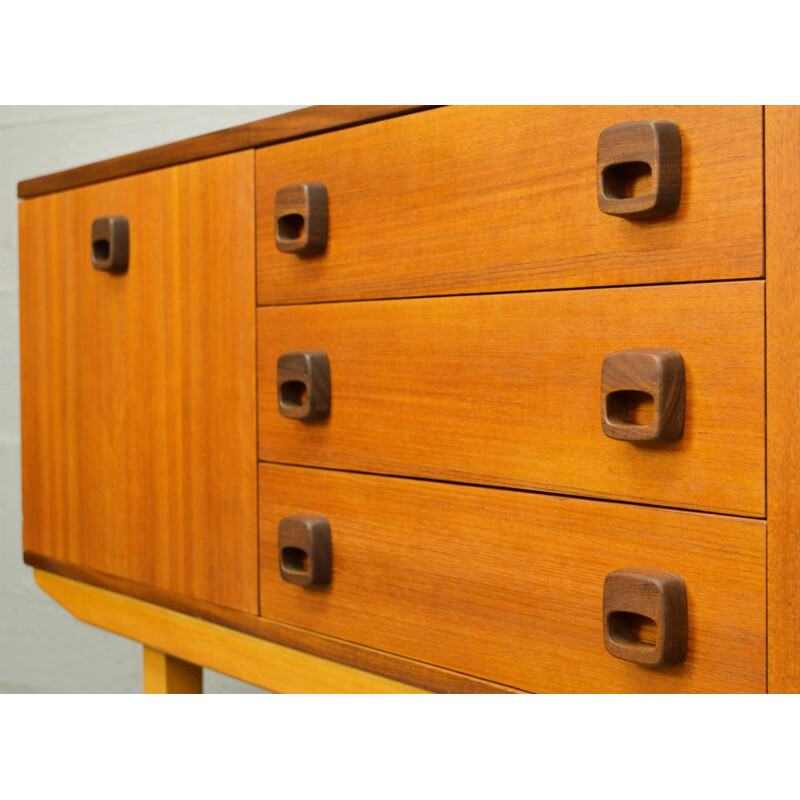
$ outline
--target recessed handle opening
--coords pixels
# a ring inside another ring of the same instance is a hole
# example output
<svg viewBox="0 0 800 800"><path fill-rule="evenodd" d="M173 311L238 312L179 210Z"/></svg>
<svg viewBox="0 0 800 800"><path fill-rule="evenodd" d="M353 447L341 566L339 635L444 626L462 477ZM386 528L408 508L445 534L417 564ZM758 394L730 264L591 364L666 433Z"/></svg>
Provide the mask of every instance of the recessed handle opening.
<svg viewBox="0 0 800 800"><path fill-rule="evenodd" d="M637 613L622 611L617 611L609 614L609 635L614 642L618 644L654 650L657 642L657 624L653 619Z"/></svg>
<svg viewBox="0 0 800 800"><path fill-rule="evenodd" d="M626 163L615 164L605 168L602 173L603 191L607 197L615 199L622 199L645 196L652 192L652 169L649 163L641 161L631 161Z"/></svg>
<svg viewBox="0 0 800 800"><path fill-rule="evenodd" d="M653 395L645 392L633 390L619 390L609 394L607 400L607 411L609 422L620 425L640 425L644 426L652 424L655 412L655 403Z"/></svg>
<svg viewBox="0 0 800 800"><path fill-rule="evenodd" d="M285 241L292 241L299 240L303 234L305 226L305 217L300 214L295 213L283 215L277 219L277 229L280 240Z"/></svg>
<svg viewBox="0 0 800 800"><path fill-rule="evenodd" d="M301 407L306 405L308 397L308 392L307 385L301 381L287 381L280 385L280 401L284 406Z"/></svg>
<svg viewBox="0 0 800 800"><path fill-rule="evenodd" d="M106 239L100 239L92 242L92 248L93 258L98 261L108 261L110 254L110 242Z"/></svg>
<svg viewBox="0 0 800 800"><path fill-rule="evenodd" d="M281 552L281 556L282 568L286 571L301 574L307 573L309 568L309 557L307 552L301 548L293 547L284 547Z"/></svg>

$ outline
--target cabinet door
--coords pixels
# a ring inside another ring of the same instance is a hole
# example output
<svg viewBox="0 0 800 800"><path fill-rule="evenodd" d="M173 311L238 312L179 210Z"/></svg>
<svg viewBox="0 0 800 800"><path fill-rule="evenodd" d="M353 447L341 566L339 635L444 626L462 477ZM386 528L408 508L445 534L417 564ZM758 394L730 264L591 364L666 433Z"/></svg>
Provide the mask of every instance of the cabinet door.
<svg viewBox="0 0 800 800"><path fill-rule="evenodd" d="M256 614L257 580L255 350L254 155L249 151L156 171L22 202L20 209L20 268L24 546L27 551ZM105 216L124 216L129 222L129 267L124 275L98 271L92 267L92 222Z"/></svg>

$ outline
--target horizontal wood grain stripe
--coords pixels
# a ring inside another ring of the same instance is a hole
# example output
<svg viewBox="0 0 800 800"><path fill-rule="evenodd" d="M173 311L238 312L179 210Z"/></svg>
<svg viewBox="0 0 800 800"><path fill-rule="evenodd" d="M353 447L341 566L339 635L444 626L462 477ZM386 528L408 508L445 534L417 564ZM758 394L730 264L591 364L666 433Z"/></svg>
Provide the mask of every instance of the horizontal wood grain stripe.
<svg viewBox="0 0 800 800"><path fill-rule="evenodd" d="M54 559L26 550L24 554L25 563L37 569L58 575L132 597L259 637L300 651L378 674L436 692L449 693L514 693L514 689L495 683L386 653L364 646L226 608L194 598L105 574L74 564Z"/></svg>
<svg viewBox="0 0 800 800"><path fill-rule="evenodd" d="M611 106L453 106L258 150L256 157L258 300L263 305L383 298L747 278L763 276L763 135L761 107ZM676 213L662 219L632 221L604 214L598 206L596 182L598 139L603 129L624 121L668 119L680 126L683 154L681 201ZM278 251L275 244L274 197L280 186L309 181L325 183L328 196L328 245L324 253L306 258Z"/></svg>
<svg viewBox="0 0 800 800"><path fill-rule="evenodd" d="M339 129L426 109L431 106L328 106L320 105L294 111L203 135L39 177L23 181L18 184L18 197L24 199L195 160Z"/></svg>
<svg viewBox="0 0 800 800"><path fill-rule="evenodd" d="M259 468L261 591L261 616L535 692L764 692L766 679L765 580L765 521L490 489L263 464ZM648 668L612 657L604 648L602 615L604 578L613 570L638 567L658 568L679 574L686 583L689 607L688 660L679 666ZM304 587L282 581L279 571L277 537L279 519L299 513L316 513L329 520L334 571L329 587Z"/></svg>
<svg viewBox="0 0 800 800"><path fill-rule="evenodd" d="M760 517L764 515L764 283L754 281L268 307L258 309L259 457L263 461L553 492ZM652 347L678 350L685 361L686 407L683 437L677 442L645 445L606 438L601 421L601 376L604 357L613 351ZM278 409L275 366L281 354L297 350L325 350L330 364L331 398L329 419L309 424L282 417Z"/></svg>

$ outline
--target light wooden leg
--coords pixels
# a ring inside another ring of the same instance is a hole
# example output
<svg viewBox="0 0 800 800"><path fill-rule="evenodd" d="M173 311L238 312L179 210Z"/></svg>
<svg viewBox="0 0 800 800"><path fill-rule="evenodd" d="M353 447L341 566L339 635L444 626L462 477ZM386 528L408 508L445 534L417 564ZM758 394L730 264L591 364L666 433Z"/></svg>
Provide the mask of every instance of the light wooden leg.
<svg viewBox="0 0 800 800"><path fill-rule="evenodd" d="M144 694L169 694L202 693L202 668L196 665L148 647L144 645L143 649L144 665Z"/></svg>
<svg viewBox="0 0 800 800"><path fill-rule="evenodd" d="M36 568L33 573L39 586L78 619L126 637L153 649L155 659L166 659L162 654L165 648L178 655L169 660L191 667L191 674L199 675L197 664L274 692L289 693L362 693L373 694L426 693L424 689L313 655L186 614L41 570ZM168 674L163 660L160 669L153 669L154 674ZM200 676L195 679L195 691L200 691ZM164 691L155 685L152 691ZM145 661L145 678L147 682L147 665Z"/></svg>

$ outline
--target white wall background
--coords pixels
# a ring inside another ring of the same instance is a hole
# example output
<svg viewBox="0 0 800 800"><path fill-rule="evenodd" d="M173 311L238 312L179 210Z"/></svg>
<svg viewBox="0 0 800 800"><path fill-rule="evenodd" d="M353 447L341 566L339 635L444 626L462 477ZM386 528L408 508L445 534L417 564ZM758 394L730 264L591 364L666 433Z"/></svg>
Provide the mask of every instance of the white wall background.
<svg viewBox="0 0 800 800"><path fill-rule="evenodd" d="M0 106L0 693L138 693L142 686L142 646L78 621L42 591L33 580L32 569L23 564L21 530L20 385L18 315L18 247L16 187L19 181L278 114L303 106ZM255 693L261 690L208 670L204 673L206 693Z"/></svg>

